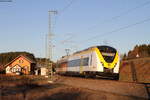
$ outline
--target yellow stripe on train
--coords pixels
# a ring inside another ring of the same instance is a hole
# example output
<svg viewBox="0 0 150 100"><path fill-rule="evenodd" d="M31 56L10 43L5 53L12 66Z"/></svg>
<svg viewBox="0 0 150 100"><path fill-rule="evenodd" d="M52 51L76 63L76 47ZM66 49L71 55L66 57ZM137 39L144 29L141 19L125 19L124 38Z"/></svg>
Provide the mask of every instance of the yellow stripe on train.
<svg viewBox="0 0 150 100"><path fill-rule="evenodd" d="M117 63L119 59L118 54L118 53L117 51L114 59L112 63L107 63L104 59L98 48L94 48L94 52L95 50L97 54L100 61L105 68L109 68L110 69L114 68Z"/></svg>

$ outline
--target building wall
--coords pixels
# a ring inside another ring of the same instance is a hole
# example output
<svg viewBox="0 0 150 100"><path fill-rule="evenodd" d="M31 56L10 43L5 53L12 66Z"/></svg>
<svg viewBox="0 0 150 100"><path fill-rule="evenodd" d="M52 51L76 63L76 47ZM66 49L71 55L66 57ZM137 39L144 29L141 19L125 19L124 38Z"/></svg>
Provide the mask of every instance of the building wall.
<svg viewBox="0 0 150 100"><path fill-rule="evenodd" d="M41 68L41 75L47 75L48 73L48 69L46 68Z"/></svg>
<svg viewBox="0 0 150 100"><path fill-rule="evenodd" d="M13 62L6 67L8 67L9 66L11 68L17 65L18 66L20 66L22 70L20 71L24 74L30 74L31 70L31 63L23 57L21 56ZM8 68L6 68L6 69L7 69ZM6 72L7 74L7 71Z"/></svg>

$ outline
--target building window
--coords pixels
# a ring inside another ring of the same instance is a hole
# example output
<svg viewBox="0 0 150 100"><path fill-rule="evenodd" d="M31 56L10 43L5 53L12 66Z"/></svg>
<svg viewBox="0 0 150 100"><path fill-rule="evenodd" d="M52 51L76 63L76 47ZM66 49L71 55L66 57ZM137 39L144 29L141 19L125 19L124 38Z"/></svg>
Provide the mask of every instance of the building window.
<svg viewBox="0 0 150 100"><path fill-rule="evenodd" d="M19 63L23 63L23 60L19 60Z"/></svg>
<svg viewBox="0 0 150 100"><path fill-rule="evenodd" d="M12 68L12 72L16 72L16 69L14 68Z"/></svg>

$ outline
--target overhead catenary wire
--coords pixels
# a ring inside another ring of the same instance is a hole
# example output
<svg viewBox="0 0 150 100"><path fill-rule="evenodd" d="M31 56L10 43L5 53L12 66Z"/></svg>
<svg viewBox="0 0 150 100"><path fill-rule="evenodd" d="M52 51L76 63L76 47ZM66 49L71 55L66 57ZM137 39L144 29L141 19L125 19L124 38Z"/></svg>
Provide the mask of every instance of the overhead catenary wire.
<svg viewBox="0 0 150 100"><path fill-rule="evenodd" d="M58 12L60 13L58 14L61 14L66 11L70 6L71 8L71 5L77 0L72 0Z"/></svg>
<svg viewBox="0 0 150 100"><path fill-rule="evenodd" d="M73 42L69 40L71 39L75 36L71 36L66 39L60 42L63 44L69 42Z"/></svg>
<svg viewBox="0 0 150 100"><path fill-rule="evenodd" d="M122 17L140 8L145 7L145 6L150 4L150 1L147 1L143 3L136 6L132 8L122 12L117 15L105 20L100 23L101 24L108 23L112 21ZM136 23L127 25L123 27L121 27L112 31L104 33L104 34L97 35L85 40L81 41L79 41L81 46L83 43L84 45L84 42L90 41L96 38L99 38L100 35L102 37L113 33L116 32L129 28L135 26L139 24L141 24L145 22L150 20L150 19L147 19ZM62 13L66 11L74 2L74 0L71 0L71 1L67 6L63 8ZM88 30L93 29L98 26L96 23L95 25L88 28L86 29ZM68 39L68 37L66 41L70 40ZM78 43L77 41L76 43ZM72 40L72 37L71 38Z"/></svg>
<svg viewBox="0 0 150 100"><path fill-rule="evenodd" d="M56 16L55 22L53 26L55 27L58 21L58 19L66 10L70 8L75 1L78 1L76 0L70 0L70 1L67 5L62 8L63 9L58 10L58 16ZM69 42L73 42L69 40L71 39L69 38L72 38L72 36L68 38L62 41L61 40L61 44L62 44Z"/></svg>
<svg viewBox="0 0 150 100"><path fill-rule="evenodd" d="M121 17L123 17L123 16L128 14L136 10L137 9L138 9L150 4L150 0L148 1L147 1L141 4L137 5L137 6L132 8L120 13L120 14L117 15L112 17L109 19L107 19L101 22L100 24L103 24L108 23ZM99 25L97 24L96 24L92 26L88 28L86 29L88 30L93 29Z"/></svg>
<svg viewBox="0 0 150 100"><path fill-rule="evenodd" d="M62 8L63 9L58 10L58 13L55 19L53 26L53 29L55 27L58 21L57 22L58 19L62 14L63 13L68 9L69 9L74 2L78 0L70 0L70 1L67 5Z"/></svg>
<svg viewBox="0 0 150 100"><path fill-rule="evenodd" d="M108 23L112 21L122 17L138 9L150 4L150 0L149 0L145 2L136 6L125 11L120 13L121 14L119 14L108 19L101 22L100 24ZM93 29L98 26L97 25L96 23L95 25L88 28L86 29L88 30ZM71 4L74 2L71 2L75 0L73 0L69 3ZM68 38L67 40L69 40ZM66 5L66 7L67 7L67 6ZM86 31L86 33L87 33L87 32ZM74 37L73 36L73 38L74 38Z"/></svg>
<svg viewBox="0 0 150 100"><path fill-rule="evenodd" d="M78 41L83 44L84 43L91 40L101 37L112 34L115 32L116 32L126 29L133 27L137 25L142 24L146 22L149 22L150 20L150 18L146 18L148 19L145 19L141 21L131 24L127 25L123 27L121 27L112 31L101 34L97 35L83 41Z"/></svg>

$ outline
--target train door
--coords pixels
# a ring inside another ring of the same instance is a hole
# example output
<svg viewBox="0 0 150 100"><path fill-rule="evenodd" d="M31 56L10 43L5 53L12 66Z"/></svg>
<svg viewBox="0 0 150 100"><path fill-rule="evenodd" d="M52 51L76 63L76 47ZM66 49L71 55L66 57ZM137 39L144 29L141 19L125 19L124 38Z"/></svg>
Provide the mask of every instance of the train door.
<svg viewBox="0 0 150 100"><path fill-rule="evenodd" d="M84 73L83 72L83 56L81 56L79 69L80 74Z"/></svg>

